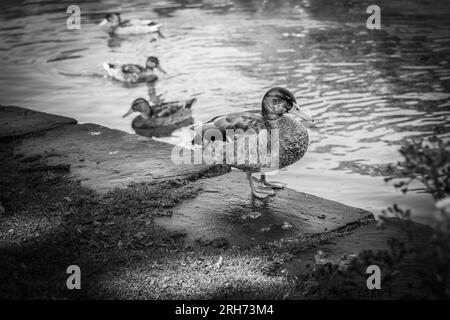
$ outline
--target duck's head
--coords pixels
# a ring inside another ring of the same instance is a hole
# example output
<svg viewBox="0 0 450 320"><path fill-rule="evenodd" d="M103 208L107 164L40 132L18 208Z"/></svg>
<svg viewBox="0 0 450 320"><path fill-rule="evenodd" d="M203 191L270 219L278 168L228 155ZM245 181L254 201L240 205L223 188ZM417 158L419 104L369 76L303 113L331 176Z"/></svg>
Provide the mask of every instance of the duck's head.
<svg viewBox="0 0 450 320"><path fill-rule="evenodd" d="M120 25L122 20L121 21L121 17L119 13L110 13L105 16L105 17L100 23L99 25L102 26L107 24L112 27L115 27Z"/></svg>
<svg viewBox="0 0 450 320"><path fill-rule="evenodd" d="M153 111L150 105L146 100L142 98L137 98L139 99L134 100L130 108L123 116L123 118L124 118L133 113L136 112L140 113L141 116L145 119L149 119L153 113Z"/></svg>
<svg viewBox="0 0 450 320"><path fill-rule="evenodd" d="M151 56L147 58L146 64L146 68L154 70L153 69L155 68L162 72L163 74L167 74L167 73L161 66L158 58L154 56Z"/></svg>
<svg viewBox="0 0 450 320"><path fill-rule="evenodd" d="M262 111L263 117L269 120L275 120L284 115L288 113L292 114L304 120L314 122L313 118L302 110L298 105L295 97L289 90L279 87L275 87L267 91L263 98L262 103Z"/></svg>

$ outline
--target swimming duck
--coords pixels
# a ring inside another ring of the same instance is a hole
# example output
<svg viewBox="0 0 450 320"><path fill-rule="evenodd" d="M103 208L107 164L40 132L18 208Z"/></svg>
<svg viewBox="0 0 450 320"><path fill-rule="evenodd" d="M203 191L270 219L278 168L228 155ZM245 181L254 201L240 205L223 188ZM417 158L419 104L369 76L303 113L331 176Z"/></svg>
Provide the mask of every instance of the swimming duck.
<svg viewBox="0 0 450 320"><path fill-rule="evenodd" d="M109 33L119 35L133 35L149 33L159 33L161 25L151 20L128 20L122 21L121 17L119 13L108 13L105 17L99 24L99 26L105 26L105 27Z"/></svg>
<svg viewBox="0 0 450 320"><path fill-rule="evenodd" d="M228 114L216 117L203 124L201 128L197 127L192 127L197 133L192 142L195 144L201 144L205 147L215 140L214 135L208 135L207 130L214 129L209 132L220 132L225 143L229 142L234 139L239 139L239 135L231 139L226 136L228 129L239 130L243 130L243 132L252 132L256 134L265 129L268 133L267 141L270 141L270 134L272 129L278 129L278 140L279 146L277 156L278 164L276 169L284 168L296 162L302 158L306 152L308 147L309 141L308 131L298 118L308 121L313 121L312 117L305 113L297 104L295 96L289 90L279 87L275 87L266 92L262 100L261 110L255 110ZM262 162L259 156L255 162L246 161L241 164L234 164L225 163L228 165L245 171L251 188L252 195L257 198L262 199L274 194L273 189L284 188L281 184L271 183L266 180L265 173L269 168ZM252 176L254 172L261 172L261 177L259 181L262 185L256 189ZM259 145L255 144L258 149L259 152Z"/></svg>
<svg viewBox="0 0 450 320"><path fill-rule="evenodd" d="M142 98L139 98L134 100L130 109L123 115L123 119L132 113L137 112L141 114L132 121L132 126L136 133L147 136L161 136L169 133L182 126L192 125L193 121L191 114L191 107L196 100L196 98L188 99L190 100L165 102L157 105L150 105L148 101Z"/></svg>
<svg viewBox="0 0 450 320"><path fill-rule="evenodd" d="M158 76L154 72L155 68L162 72L164 75L166 72L160 65L158 58L152 56L147 59L145 67L139 65L133 64L125 64L113 63L105 62L103 65L107 72L110 77L117 80L124 82L133 84L141 82L152 82L157 80Z"/></svg>

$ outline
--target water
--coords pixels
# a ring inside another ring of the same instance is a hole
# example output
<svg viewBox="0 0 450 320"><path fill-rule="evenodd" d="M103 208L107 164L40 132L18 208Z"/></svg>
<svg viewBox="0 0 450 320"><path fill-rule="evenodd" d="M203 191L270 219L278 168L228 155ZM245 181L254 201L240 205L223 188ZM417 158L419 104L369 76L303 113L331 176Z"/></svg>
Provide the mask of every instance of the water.
<svg viewBox="0 0 450 320"><path fill-rule="evenodd" d="M415 193L403 195L385 182L378 167L401 160L397 151L406 138L436 135L449 138L450 89L450 5L448 1L439 4L420 1L377 1L382 10L382 30L369 30L365 27L367 2L363 1L246 1L130 1L125 4L118 0L96 1L76 1L82 10L82 30L68 30L66 26L66 8L74 1L24 1L2 2L0 16L1 104L21 106L77 118L80 123L91 122L130 132L130 120L121 118L136 97L147 98L149 91L160 94L167 100L197 97L198 101L193 108L194 121L205 121L215 115L259 107L262 96L271 86L283 86L295 93L299 101L316 119L316 124L310 127L311 143L310 150L302 160L278 174L275 180L283 180L291 188L378 212L395 202L411 208L417 220L427 222L434 204L428 195ZM130 62L144 64L145 56L156 55L170 76L153 84L127 87L103 77L102 62L107 61ZM127 18L153 18L163 23L163 33L167 37L151 43L149 36L134 37L123 41L111 38L96 26L106 12L119 11ZM178 143L185 131L181 130L163 141Z"/></svg>

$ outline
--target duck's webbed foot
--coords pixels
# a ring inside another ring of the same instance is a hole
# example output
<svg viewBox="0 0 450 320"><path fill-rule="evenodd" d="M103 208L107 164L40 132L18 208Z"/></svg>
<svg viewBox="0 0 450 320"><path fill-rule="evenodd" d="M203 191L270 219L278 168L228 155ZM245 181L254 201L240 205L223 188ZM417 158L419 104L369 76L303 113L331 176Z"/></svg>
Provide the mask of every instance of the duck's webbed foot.
<svg viewBox="0 0 450 320"><path fill-rule="evenodd" d="M253 197L260 199L263 199L269 196L271 196L275 195L275 193L272 189L268 190L260 187L256 188L253 181L252 176L250 172L247 172L247 178L249 182Z"/></svg>
<svg viewBox="0 0 450 320"><path fill-rule="evenodd" d="M255 188L255 192L252 192L254 196L258 197L258 195L255 195L255 193L259 194L261 196L268 197L266 196L271 196L275 195L274 189L268 188L258 186Z"/></svg>
<svg viewBox="0 0 450 320"><path fill-rule="evenodd" d="M272 191L271 193L266 191L258 190L259 191L254 190L253 192L252 190L252 195L256 198L260 199L264 199L270 196L276 195L275 194L272 189Z"/></svg>
<svg viewBox="0 0 450 320"><path fill-rule="evenodd" d="M283 188L287 185L285 183L276 181L270 182L266 180L266 176L263 174L261 174L261 178L259 180L260 183L264 184L264 185L273 189L285 189Z"/></svg>

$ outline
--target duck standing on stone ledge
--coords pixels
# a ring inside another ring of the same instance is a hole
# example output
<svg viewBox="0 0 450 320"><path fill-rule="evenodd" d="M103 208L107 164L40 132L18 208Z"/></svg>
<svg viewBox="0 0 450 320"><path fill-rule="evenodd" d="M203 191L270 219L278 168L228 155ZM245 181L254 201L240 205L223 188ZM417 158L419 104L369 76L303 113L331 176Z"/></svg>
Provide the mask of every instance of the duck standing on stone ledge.
<svg viewBox="0 0 450 320"><path fill-rule="evenodd" d="M145 67L135 64L125 64L113 63L105 62L103 65L109 76L114 79L123 82L133 84L144 82L152 82L157 80L158 76L154 72L155 68L164 74L166 74L166 72L161 66L158 58L153 56L147 58Z"/></svg>
<svg viewBox="0 0 450 320"><path fill-rule="evenodd" d="M309 141L308 131L299 120L313 121L312 117L302 111L297 104L295 96L289 90L279 87L274 87L265 94L262 100L261 110L256 110L234 113L215 117L202 125L201 129L195 132L201 132L201 136L197 135L192 143L206 145L215 140L213 136L205 137L205 133L211 129L222 134L223 141L227 144L226 129L241 130L246 133L250 129L257 134L262 130L269 132L273 129L278 129L279 146L278 153L278 169L286 167L296 162L302 158L306 152L308 147ZM254 197L262 199L274 194L272 189L277 188L283 188L283 186L266 181L266 177L262 170L266 168L264 162L262 164L258 156L258 163L233 164L225 163L228 165L245 171ZM262 172L260 181L265 187L255 188L252 176L254 172ZM271 190L266 190L268 186Z"/></svg>

